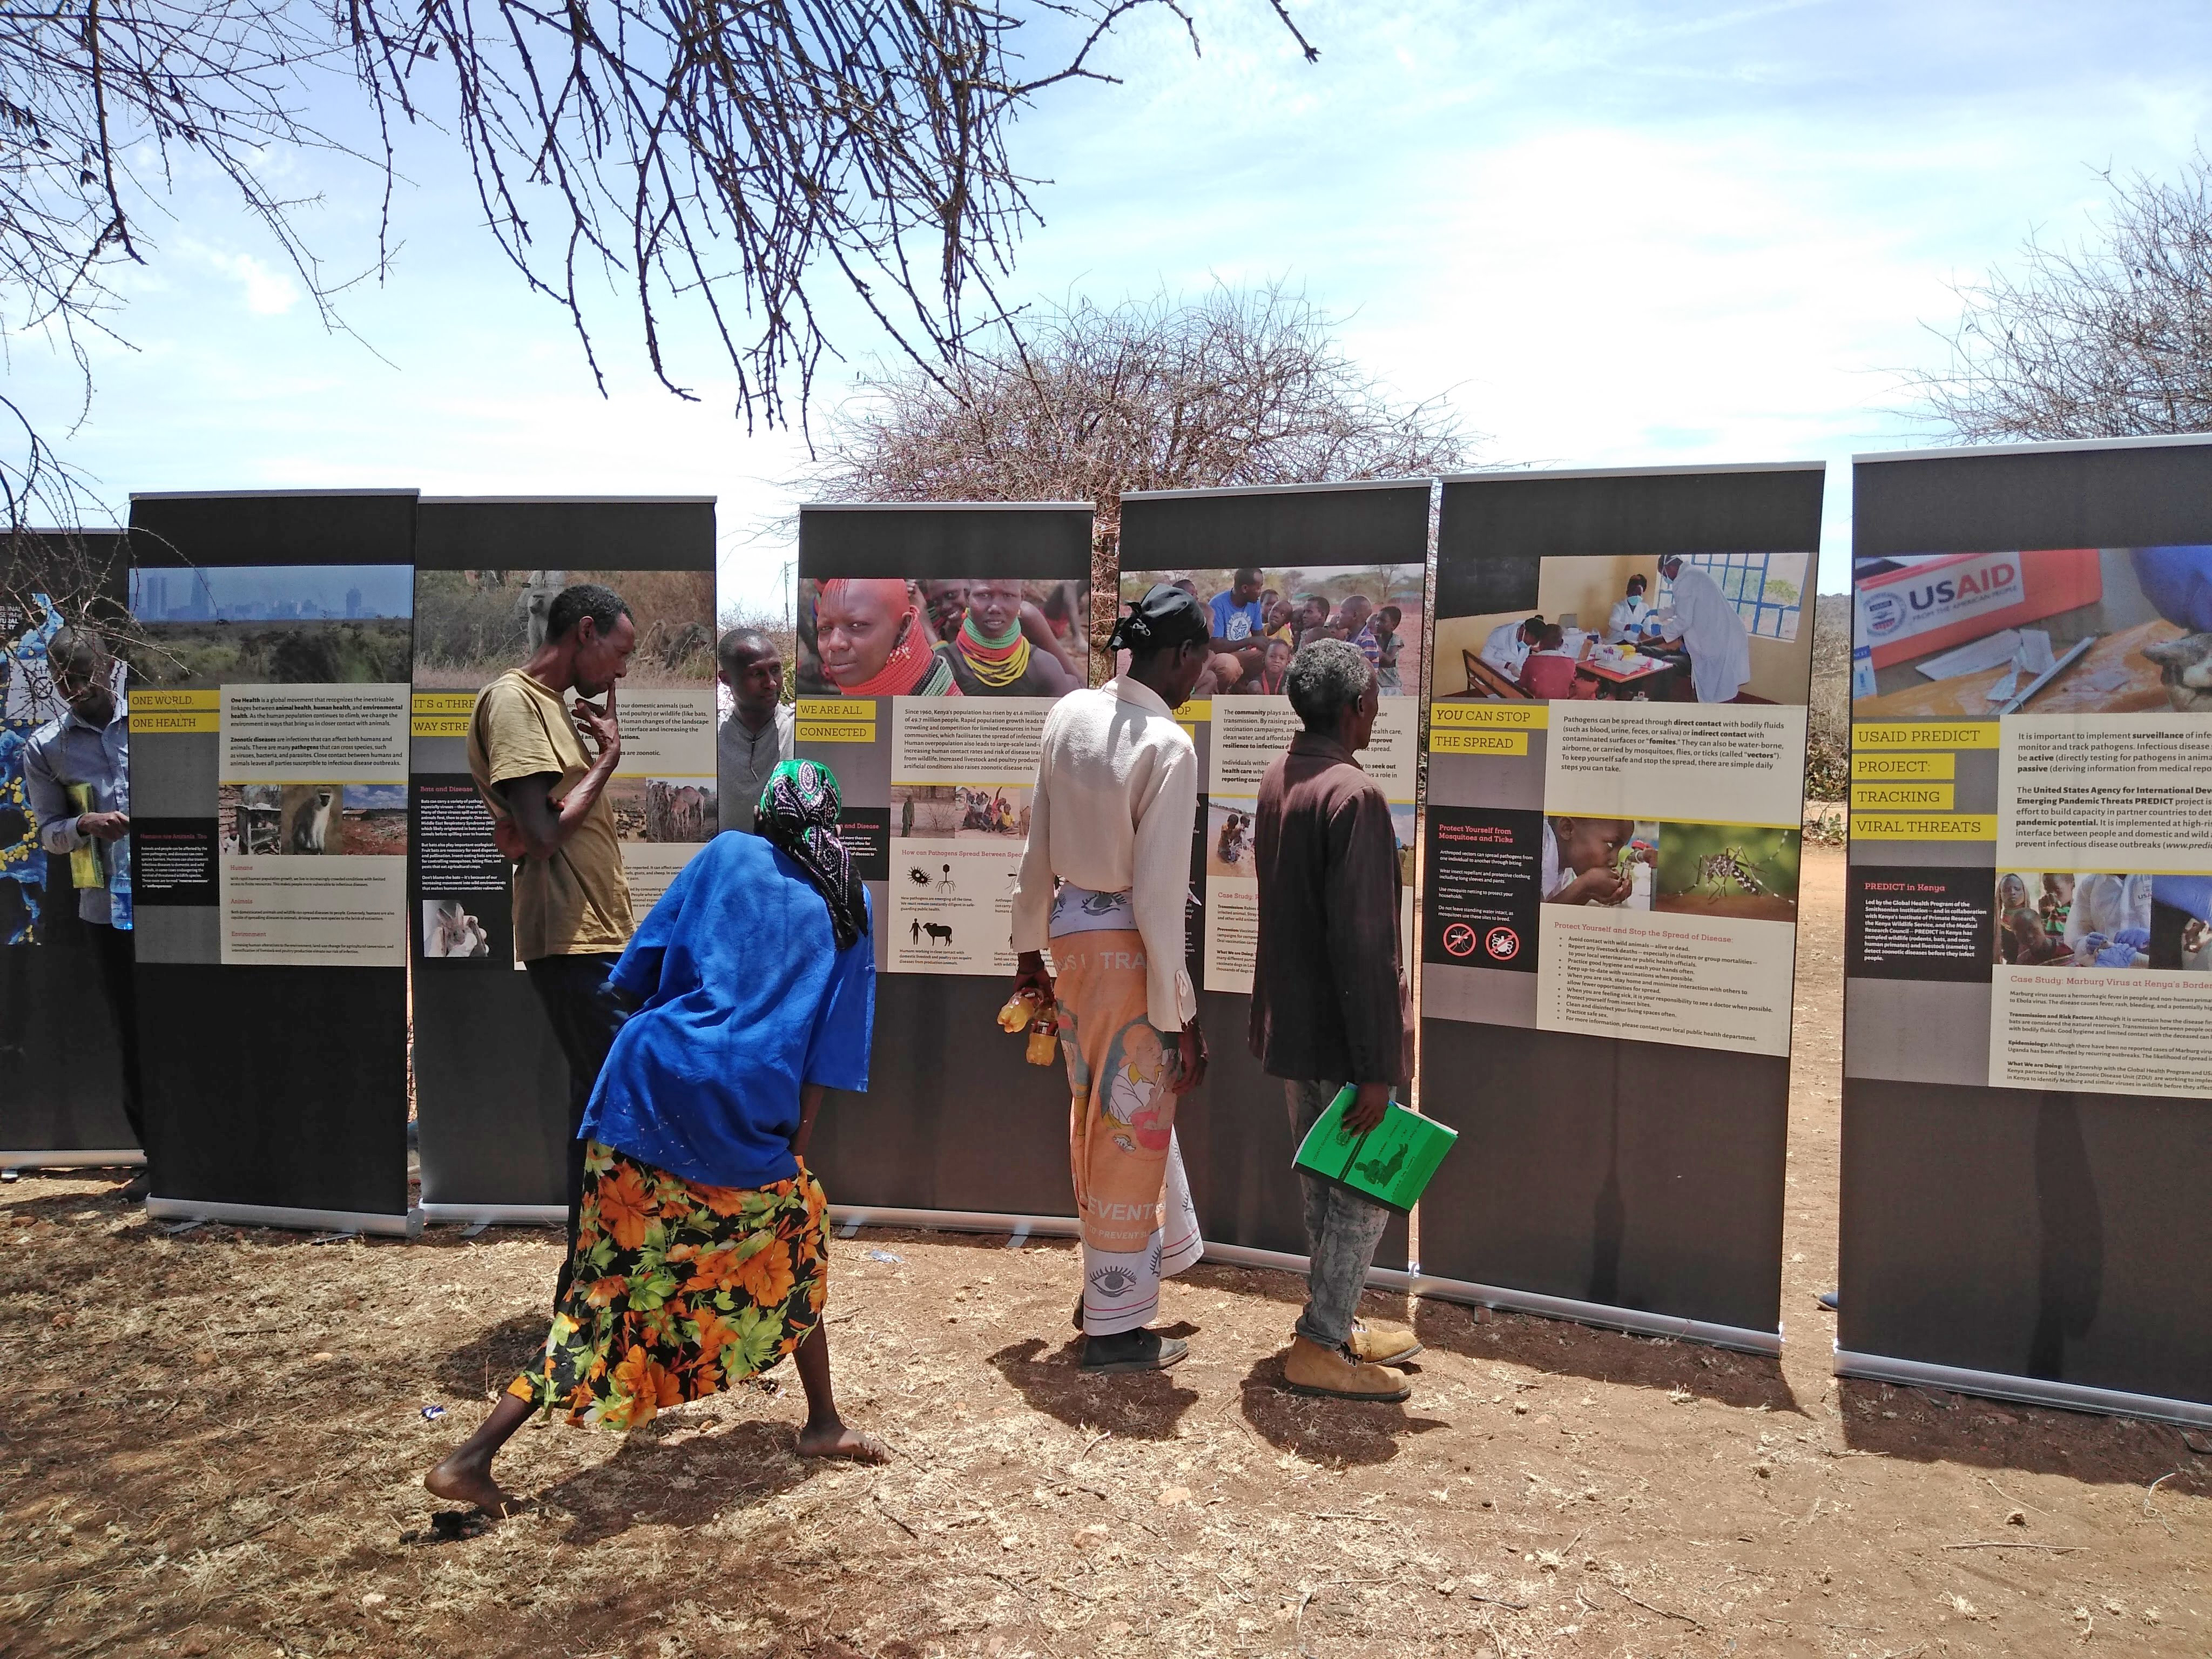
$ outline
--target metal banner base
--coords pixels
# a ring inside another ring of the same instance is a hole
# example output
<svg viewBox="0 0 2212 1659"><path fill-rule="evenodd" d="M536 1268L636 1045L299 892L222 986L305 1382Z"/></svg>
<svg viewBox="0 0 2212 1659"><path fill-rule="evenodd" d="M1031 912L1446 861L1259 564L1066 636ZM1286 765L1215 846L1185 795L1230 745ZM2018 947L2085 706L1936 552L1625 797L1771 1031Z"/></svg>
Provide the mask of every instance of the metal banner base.
<svg viewBox="0 0 2212 1659"><path fill-rule="evenodd" d="M1955 1392L2034 1405L2156 1420L2198 1428L2212 1428L2212 1405L2094 1387L1850 1352L1836 1347L1832 1357L1835 1376Z"/></svg>
<svg viewBox="0 0 2212 1659"><path fill-rule="evenodd" d="M361 1212L208 1202L150 1196L144 1201L147 1215L157 1220L188 1220L240 1225L411 1237L420 1234L422 1212L414 1209L403 1215L379 1212Z"/></svg>
<svg viewBox="0 0 2212 1659"><path fill-rule="evenodd" d="M531 1226L566 1227L567 1208L557 1205L444 1203L425 1202L419 1206L419 1213L424 1224L477 1224L500 1226Z"/></svg>
<svg viewBox="0 0 2212 1659"><path fill-rule="evenodd" d="M832 1204L828 1211L832 1224L844 1232L866 1226L978 1233L1006 1233L1018 1238L1028 1237L1076 1237L1079 1235L1079 1222L1073 1217L893 1208ZM1285 1272L1303 1278L1309 1271L1308 1257L1300 1255L1206 1242L1200 1262ZM1413 1288L1413 1275L1402 1270L1370 1267L1366 1283L1376 1288L1405 1291Z"/></svg>
<svg viewBox="0 0 2212 1659"><path fill-rule="evenodd" d="M1782 1349L1783 1334L1736 1327L1417 1273L1411 1276L1409 1287L1414 1295L1528 1313L1648 1336L1664 1337L1766 1356L1778 1356Z"/></svg>
<svg viewBox="0 0 2212 1659"><path fill-rule="evenodd" d="M100 1168L142 1168L147 1158L143 1149L135 1149L0 1151L0 1169L15 1170Z"/></svg>

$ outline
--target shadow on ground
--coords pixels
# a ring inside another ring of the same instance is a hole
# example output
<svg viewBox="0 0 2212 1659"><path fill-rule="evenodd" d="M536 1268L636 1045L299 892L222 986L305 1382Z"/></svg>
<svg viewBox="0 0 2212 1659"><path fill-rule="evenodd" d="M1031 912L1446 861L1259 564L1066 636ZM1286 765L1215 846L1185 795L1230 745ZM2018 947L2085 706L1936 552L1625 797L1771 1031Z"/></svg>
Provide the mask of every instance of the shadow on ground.
<svg viewBox="0 0 2212 1659"><path fill-rule="evenodd" d="M2058 1475L2085 1482L2147 1486L2166 1476L2160 1491L2202 1496L2212 1492L2212 1436L2149 1421L2063 1411L1924 1389L1846 1378L1837 1383L1845 1442L1852 1451L1920 1462L1953 1462L1976 1468Z"/></svg>
<svg viewBox="0 0 2212 1659"><path fill-rule="evenodd" d="M460 1398L487 1399L503 1389L518 1373L541 1356L550 1322L550 1312L532 1312L515 1316L484 1329L466 1342L447 1352L436 1362L433 1374L441 1389Z"/></svg>
<svg viewBox="0 0 2212 1659"><path fill-rule="evenodd" d="M1174 1437L1181 1418L1199 1401L1199 1394L1178 1382L1175 1370L1091 1375L1078 1370L1085 1340L1078 1335L1048 1353L1046 1340L1030 1337L989 1355L989 1363L1021 1394L1029 1406L1071 1426L1088 1430L1108 1429L1124 1437L1158 1440ZM1164 1335L1188 1337L1197 1328L1181 1324L1158 1328Z"/></svg>
<svg viewBox="0 0 2212 1659"><path fill-rule="evenodd" d="M1639 1336L1528 1315L1468 1308L1424 1298L1414 1322L1425 1345L1474 1359L1499 1359L1544 1372L1657 1390L1684 1392L1731 1406L1806 1415L1782 1370L1778 1358L1723 1351L1700 1344Z"/></svg>
<svg viewBox="0 0 2212 1659"><path fill-rule="evenodd" d="M1291 1393L1284 1384L1282 1356L1275 1353L1256 1363L1239 1384L1242 1407L1246 1421L1270 1444L1312 1462L1337 1466L1373 1466L1396 1456L1404 1438L1451 1426L1443 1420L1409 1415L1404 1402L1360 1402L1321 1399Z"/></svg>
<svg viewBox="0 0 2212 1659"><path fill-rule="evenodd" d="M572 1545L591 1546L641 1525L696 1528L733 1509L746 1507L805 1483L825 1466L822 1460L800 1459L796 1451L796 1427L787 1423L755 1419L695 1432L680 1432L687 1425L673 1425L665 1438L651 1426L630 1432L616 1455L545 1489L536 1501L571 1518L562 1540Z"/></svg>

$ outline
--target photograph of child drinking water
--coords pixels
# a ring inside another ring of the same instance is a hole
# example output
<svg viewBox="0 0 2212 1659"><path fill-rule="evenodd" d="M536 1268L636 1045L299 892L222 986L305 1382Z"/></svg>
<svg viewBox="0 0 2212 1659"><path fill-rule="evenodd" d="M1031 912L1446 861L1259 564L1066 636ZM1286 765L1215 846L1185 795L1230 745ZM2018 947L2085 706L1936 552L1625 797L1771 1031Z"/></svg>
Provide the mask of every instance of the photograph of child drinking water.
<svg viewBox="0 0 2212 1659"><path fill-rule="evenodd" d="M1541 896L1544 902L1647 909L1652 908L1660 837L1660 825L1645 820L1562 817L1547 817L1541 848Z"/></svg>

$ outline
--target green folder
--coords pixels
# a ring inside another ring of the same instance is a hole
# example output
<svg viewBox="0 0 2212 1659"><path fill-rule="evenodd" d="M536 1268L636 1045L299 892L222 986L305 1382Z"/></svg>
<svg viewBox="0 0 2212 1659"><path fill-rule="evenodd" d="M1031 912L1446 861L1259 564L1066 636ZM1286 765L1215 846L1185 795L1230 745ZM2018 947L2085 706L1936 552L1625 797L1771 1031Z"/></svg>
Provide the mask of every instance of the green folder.
<svg viewBox="0 0 2212 1659"><path fill-rule="evenodd" d="M1346 1085L1315 1123L1297 1151L1294 1163L1298 1167L1347 1187L1377 1203L1402 1212L1410 1210L1457 1139L1457 1132L1392 1101L1379 1125L1362 1136L1344 1128L1343 1116L1357 1097L1357 1087Z"/></svg>

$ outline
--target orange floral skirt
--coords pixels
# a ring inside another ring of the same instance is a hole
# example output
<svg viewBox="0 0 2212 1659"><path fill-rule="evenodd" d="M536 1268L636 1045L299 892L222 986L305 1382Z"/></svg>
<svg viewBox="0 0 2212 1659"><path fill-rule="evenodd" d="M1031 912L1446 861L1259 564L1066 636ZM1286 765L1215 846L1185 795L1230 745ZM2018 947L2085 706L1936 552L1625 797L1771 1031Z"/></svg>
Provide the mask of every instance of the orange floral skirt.
<svg viewBox="0 0 2212 1659"><path fill-rule="evenodd" d="M548 1412L565 1408L570 1424L626 1430L650 1421L659 1409L707 1396L735 1381L772 1367L807 1338L819 1321L827 1291L826 1198L802 1161L797 1177L764 1188L740 1189L695 1185L594 1141L587 1144L580 1228L570 1291L556 1308L540 1364L516 1376L507 1390Z"/></svg>

